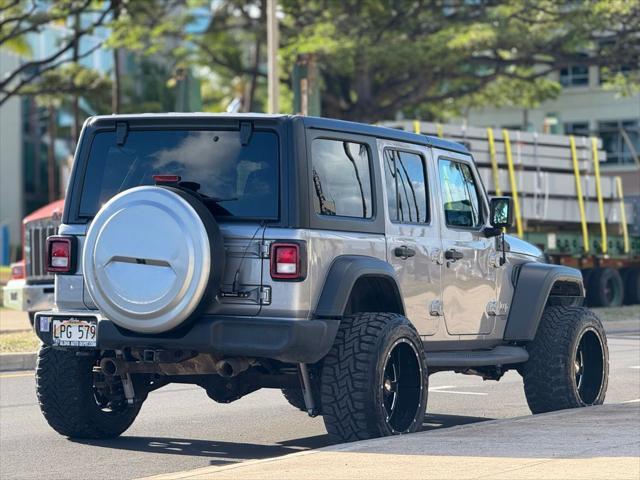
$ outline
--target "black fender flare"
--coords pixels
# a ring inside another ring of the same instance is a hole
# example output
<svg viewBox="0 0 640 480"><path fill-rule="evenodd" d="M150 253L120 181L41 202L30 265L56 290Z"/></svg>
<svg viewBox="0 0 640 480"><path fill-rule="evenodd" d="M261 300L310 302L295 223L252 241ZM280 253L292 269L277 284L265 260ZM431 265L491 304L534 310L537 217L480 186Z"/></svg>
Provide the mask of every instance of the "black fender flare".
<svg viewBox="0 0 640 480"><path fill-rule="evenodd" d="M398 296L403 316L405 310L403 301L395 271L389 263L383 260L373 257L357 255L342 255L335 259L329 269L315 311L315 317L320 318L341 318L346 307L353 288L358 279L365 277L379 277L391 280L394 290L392 294Z"/></svg>
<svg viewBox="0 0 640 480"><path fill-rule="evenodd" d="M532 341L537 331L542 315L550 296L570 299L574 302L581 302L585 295L585 291L581 272L576 269L561 265L530 262L518 267L517 278L503 338L507 341Z"/></svg>

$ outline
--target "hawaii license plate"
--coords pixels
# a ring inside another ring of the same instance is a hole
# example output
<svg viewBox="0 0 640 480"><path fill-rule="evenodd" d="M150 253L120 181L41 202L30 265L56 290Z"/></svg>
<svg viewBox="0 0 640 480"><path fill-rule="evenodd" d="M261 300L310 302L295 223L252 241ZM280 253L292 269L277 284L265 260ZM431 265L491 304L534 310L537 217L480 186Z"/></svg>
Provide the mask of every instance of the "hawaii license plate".
<svg viewBox="0 0 640 480"><path fill-rule="evenodd" d="M55 319L52 320L52 340L55 345L64 346L91 347L95 347L97 343L97 321L94 319L80 318L72 318L63 320Z"/></svg>

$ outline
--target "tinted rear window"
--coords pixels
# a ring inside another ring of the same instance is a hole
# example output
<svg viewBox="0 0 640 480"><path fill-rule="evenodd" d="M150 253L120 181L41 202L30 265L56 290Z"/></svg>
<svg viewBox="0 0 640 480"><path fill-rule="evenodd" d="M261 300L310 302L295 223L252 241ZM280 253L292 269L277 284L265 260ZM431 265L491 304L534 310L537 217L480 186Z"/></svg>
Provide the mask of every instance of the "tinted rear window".
<svg viewBox="0 0 640 480"><path fill-rule="evenodd" d="M115 132L101 132L94 135L82 190L79 215L83 217L93 217L104 203L117 193L136 186L154 184L153 175L179 175L183 182L197 182L200 186L198 192L205 197L205 203L216 216L247 218L274 219L278 218L278 136L273 132L253 132L247 145L242 145L239 131L183 130L159 130L155 131L130 131L123 145L117 145Z"/></svg>

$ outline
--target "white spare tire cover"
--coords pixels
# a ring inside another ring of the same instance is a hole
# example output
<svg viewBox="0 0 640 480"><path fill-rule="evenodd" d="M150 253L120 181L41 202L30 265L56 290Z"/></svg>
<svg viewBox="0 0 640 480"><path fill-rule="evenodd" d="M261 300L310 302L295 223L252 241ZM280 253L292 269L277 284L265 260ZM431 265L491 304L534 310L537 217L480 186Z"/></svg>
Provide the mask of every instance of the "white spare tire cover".
<svg viewBox="0 0 640 480"><path fill-rule="evenodd" d="M205 301L209 301L217 292L223 267L223 248L219 230L211 214L193 194L172 188L152 186L141 186L124 191L108 201L96 215L87 233L83 254L83 274L90 296L103 314L119 326L136 332L147 333L160 333L176 328L194 314Z"/></svg>

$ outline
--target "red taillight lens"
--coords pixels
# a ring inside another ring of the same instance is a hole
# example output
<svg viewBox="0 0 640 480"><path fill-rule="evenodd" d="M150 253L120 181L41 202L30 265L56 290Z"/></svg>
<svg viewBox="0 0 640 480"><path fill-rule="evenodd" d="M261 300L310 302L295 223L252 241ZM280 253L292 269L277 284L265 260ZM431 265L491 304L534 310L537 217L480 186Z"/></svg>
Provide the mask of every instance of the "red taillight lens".
<svg viewBox="0 0 640 480"><path fill-rule="evenodd" d="M73 272L74 268L73 260L74 248L74 237L56 236L47 237L47 271L55 273L68 273Z"/></svg>
<svg viewBox="0 0 640 480"><path fill-rule="evenodd" d="M22 260L22 261L14 263L11 266L11 278L12 280L23 279L25 278L25 267L24 260Z"/></svg>
<svg viewBox="0 0 640 480"><path fill-rule="evenodd" d="M301 247L299 244L274 242L271 246L271 275L272 279L300 280L304 278L304 271L301 252Z"/></svg>

